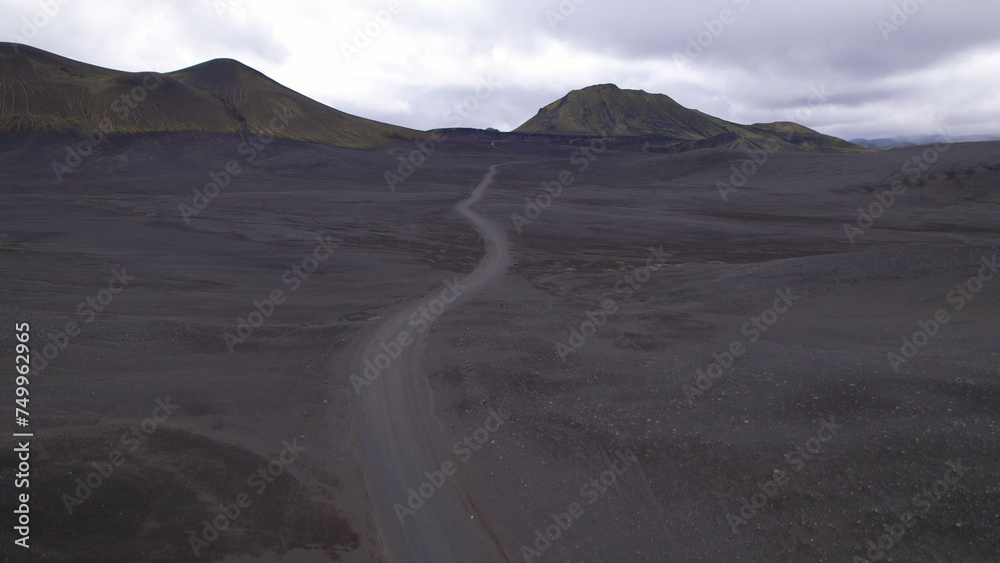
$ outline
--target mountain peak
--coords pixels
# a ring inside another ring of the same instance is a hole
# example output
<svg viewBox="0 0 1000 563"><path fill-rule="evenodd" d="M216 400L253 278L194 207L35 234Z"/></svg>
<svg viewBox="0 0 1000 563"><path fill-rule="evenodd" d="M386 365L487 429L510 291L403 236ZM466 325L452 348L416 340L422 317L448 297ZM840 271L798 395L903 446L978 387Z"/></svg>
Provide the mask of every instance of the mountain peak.
<svg viewBox="0 0 1000 563"><path fill-rule="evenodd" d="M249 72L253 74L263 76L263 74L239 61L231 58L216 58L176 71L178 73L207 72Z"/></svg>
<svg viewBox="0 0 1000 563"><path fill-rule="evenodd" d="M202 89L217 92L223 92L234 88L239 89L262 79L268 82L273 82L264 74L236 60L227 58L217 58L169 73L169 76L192 86L196 85Z"/></svg>
<svg viewBox="0 0 1000 563"><path fill-rule="evenodd" d="M613 129L616 137L633 138L616 143L644 150L684 150L688 148L706 148L715 146L730 148L750 148L779 147L784 150L860 150L856 146L836 138L826 136L795 123L785 122L747 126L730 122L685 107L664 94L651 94L641 90L622 89L613 84L601 84L572 91L562 98L540 109L534 117L515 129L515 133L558 135L574 137L608 136Z"/></svg>
<svg viewBox="0 0 1000 563"><path fill-rule="evenodd" d="M149 84L135 73L115 71L78 62L31 47L2 43L0 47L0 75L13 86L0 115L0 133L64 132L74 130L96 130L101 123L110 123L112 132L121 135L186 131L237 134L276 134L280 137L350 148L368 148L382 146L396 140L422 138L427 134L353 116L329 107L285 87L249 66L229 58L214 59L177 71L156 75L159 79ZM127 105L122 103L122 96L136 96L137 87L142 94Z"/></svg>
<svg viewBox="0 0 1000 563"><path fill-rule="evenodd" d="M667 135L683 139L694 139L726 133L727 129L707 116L683 107L666 95L649 93L639 90L620 89L616 84L601 84L572 91L559 100L540 109L536 116L518 128L515 132L572 135L604 135L609 123L620 124L624 136Z"/></svg>
<svg viewBox="0 0 1000 563"><path fill-rule="evenodd" d="M607 83L585 87L576 91L586 91L590 90L595 91L621 91L621 88L615 84L611 83Z"/></svg>

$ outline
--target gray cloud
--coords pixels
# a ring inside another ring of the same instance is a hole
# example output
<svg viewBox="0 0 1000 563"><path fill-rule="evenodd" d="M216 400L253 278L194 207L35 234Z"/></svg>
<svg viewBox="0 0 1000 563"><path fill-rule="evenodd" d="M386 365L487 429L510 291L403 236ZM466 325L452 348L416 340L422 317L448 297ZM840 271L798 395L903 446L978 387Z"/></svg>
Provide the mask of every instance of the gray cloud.
<svg viewBox="0 0 1000 563"><path fill-rule="evenodd" d="M478 81L491 75L500 86L461 121L462 126L513 128L571 89L604 82L666 94L685 105L743 124L800 116L806 126L844 137L916 134L951 127L956 134L1000 134L1000 106L990 94L1000 89L995 69L1000 65L1000 5L992 0L843 0L839 2L804 2L800 0L713 0L691 3L638 0L615 3L587 0L429 1L399 0L399 12L384 20L389 0L287 0L281 4L260 0L197 0L183 5L162 0L139 3L116 0L84 4L82 0L64 0L59 14L26 43L78 60L122 70L176 69L216 57L237 58L296 90L342 110L383 121L423 129L454 125L453 108L473 94ZM20 20L40 10L38 0L0 0L0 39L18 32ZM366 26L378 30L349 62L343 52ZM816 89L831 93L821 105L810 99ZM233 6L222 15L215 10L219 2ZM372 23L382 10L384 25Z"/></svg>

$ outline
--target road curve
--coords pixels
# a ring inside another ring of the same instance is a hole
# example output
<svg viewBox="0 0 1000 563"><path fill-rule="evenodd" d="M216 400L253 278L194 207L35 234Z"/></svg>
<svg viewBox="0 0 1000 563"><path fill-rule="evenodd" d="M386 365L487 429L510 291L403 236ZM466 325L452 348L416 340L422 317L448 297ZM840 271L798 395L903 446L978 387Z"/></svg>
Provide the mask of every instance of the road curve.
<svg viewBox="0 0 1000 563"><path fill-rule="evenodd" d="M428 382L420 367L428 331L420 332L427 324L411 324L412 318L433 305L439 306L453 293L442 288L386 318L370 332L351 358L352 389L358 393L354 430L358 453L363 461L364 479L380 537L391 561L401 563L470 563L511 561L497 541L481 524L482 520L455 477L446 478L444 484L411 515L404 513L402 522L394 506L407 507L410 492L429 480L424 473L439 471L446 460L455 462L460 473L464 469L450 450L451 437L442 427L435 414ZM471 222L485 242L485 255L475 269L458 282L462 295L445 306L447 311L506 271L510 261L509 244L504 230L472 208L487 190L502 164L493 166L468 197L455 208ZM412 338L412 345L400 347L397 357L391 359L390 354L404 334ZM390 364L377 372L371 368L381 353L382 367L389 358Z"/></svg>

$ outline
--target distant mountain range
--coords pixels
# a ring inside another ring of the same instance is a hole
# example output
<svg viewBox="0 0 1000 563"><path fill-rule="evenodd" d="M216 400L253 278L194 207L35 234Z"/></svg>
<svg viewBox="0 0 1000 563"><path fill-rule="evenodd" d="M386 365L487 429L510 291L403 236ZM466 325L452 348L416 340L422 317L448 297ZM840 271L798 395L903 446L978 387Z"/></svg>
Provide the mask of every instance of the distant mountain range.
<svg viewBox="0 0 1000 563"><path fill-rule="evenodd" d="M953 136L946 137L940 133L933 135L925 135L905 136L889 138L869 139L859 138L849 141L852 143L865 148L876 150L884 150L888 149L931 144L939 142L979 142L1000 141L1000 136L979 135Z"/></svg>
<svg viewBox="0 0 1000 563"><path fill-rule="evenodd" d="M232 59L218 59L166 74L120 72L82 63L28 46L0 43L0 134L7 138L34 134L100 130L119 135L186 131L231 134L260 134L347 148L366 149L429 137L430 133L378 122L338 111L285 87L246 65ZM653 152L677 152L701 148L720 148L834 152L861 151L861 147L791 122L739 125L682 106L669 97L605 84L577 90L539 110L538 114L512 132L466 129L435 130L448 133L451 138L486 139L514 139L582 145L600 137L613 148Z"/></svg>

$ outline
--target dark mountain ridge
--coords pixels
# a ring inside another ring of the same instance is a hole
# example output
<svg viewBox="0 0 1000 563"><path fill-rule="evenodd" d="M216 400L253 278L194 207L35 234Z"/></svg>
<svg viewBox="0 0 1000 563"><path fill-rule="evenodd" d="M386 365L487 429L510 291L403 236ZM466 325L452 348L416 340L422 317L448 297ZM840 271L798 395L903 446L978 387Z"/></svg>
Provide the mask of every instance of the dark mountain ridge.
<svg viewBox="0 0 1000 563"><path fill-rule="evenodd" d="M344 113L293 91L252 68L232 59L215 59L177 71L133 73L117 71L79 62L28 46L0 43L0 135L5 143L26 135L98 130L113 135L185 132L271 136L346 148L370 149L393 143L428 138L429 134ZM454 140L522 140L577 145L599 141L615 149L654 152L676 152L704 148L842 152L860 151L865 149L790 122L739 125L682 106L667 96L619 88L611 83L577 90L541 109L536 116L508 134L494 130L456 129L434 130Z"/></svg>

